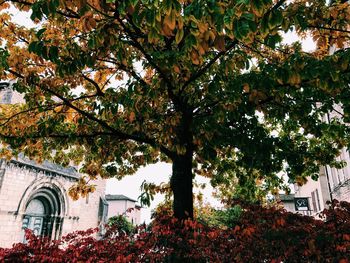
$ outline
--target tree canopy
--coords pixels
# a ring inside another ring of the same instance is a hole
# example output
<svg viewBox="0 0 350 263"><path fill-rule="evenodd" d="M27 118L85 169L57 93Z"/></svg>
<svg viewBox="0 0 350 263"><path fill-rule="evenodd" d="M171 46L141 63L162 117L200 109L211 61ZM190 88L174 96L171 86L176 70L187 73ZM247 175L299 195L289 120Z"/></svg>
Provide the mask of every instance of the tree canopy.
<svg viewBox="0 0 350 263"><path fill-rule="evenodd" d="M24 95L26 104L1 105L0 118L0 130L3 156L15 156L20 152L39 161L46 159L65 165L71 162L82 164L82 171L92 179L98 176L119 178L135 172L139 167L160 161L172 162L174 168L170 183L174 198L174 211L177 218L193 217L192 180L195 175L210 177L214 186L235 180L245 185L247 181L259 183L268 189L280 188L283 182L278 173L284 170L291 182L304 182L307 176L317 177L319 165L329 164L337 165L334 159L349 142L349 117L350 109L349 68L350 50L346 48L349 38L350 6L340 1L300 0L291 1L279 0L128 0L122 1L100 0L38 0L2 0L0 19L0 80L17 80L14 89ZM292 31L302 37L311 35L318 48L312 52L304 52L299 41L289 45L282 43L283 33ZM7 9L11 7L31 12L31 19L37 24L33 29L16 24ZM76 197L93 190L93 186L87 184L88 179L82 179L71 194ZM341 105L340 119L333 118L329 123L321 119L328 113L336 110L335 105ZM331 47L337 51L330 54Z"/></svg>

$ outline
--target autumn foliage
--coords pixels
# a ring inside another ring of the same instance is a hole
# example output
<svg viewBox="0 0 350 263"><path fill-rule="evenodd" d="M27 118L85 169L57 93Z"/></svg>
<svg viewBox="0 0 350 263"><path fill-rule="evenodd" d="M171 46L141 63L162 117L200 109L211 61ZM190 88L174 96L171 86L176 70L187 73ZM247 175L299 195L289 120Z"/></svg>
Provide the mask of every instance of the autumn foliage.
<svg viewBox="0 0 350 263"><path fill-rule="evenodd" d="M12 88L24 97L25 104L0 105L0 153L1 158L15 158L20 153L39 162L46 160L63 165L74 164L81 165L81 172L88 176L70 190L71 197L85 196L94 190L92 181L98 178L120 178L134 173L143 166L163 161L173 164L170 186L173 197L174 217L185 219L193 216L193 178L197 175L208 177L215 188L237 182L249 188L246 192L251 193L259 183L267 190L275 191L287 187L277 174L284 170L291 183L302 183L309 177L317 178L320 164L339 168L342 164L334 160L349 143L350 102L349 98L350 66L349 34L350 8L348 1L304 0L157 0L104 0L0 0L0 80L14 83ZM290 33L302 39L310 35L315 43L315 50L302 50L300 42L284 43ZM30 16L31 20L22 27L12 14L17 12ZM320 121L331 112L338 112L329 122ZM342 105L341 112L336 105Z"/></svg>
<svg viewBox="0 0 350 263"><path fill-rule="evenodd" d="M95 230L75 232L64 237L60 240L52 241L37 238L32 233L27 232L28 244L15 244L11 249L0 249L0 262L11 262L17 261L30 262L189 262L338 262L347 263L350 250L350 203L335 201L330 209L326 210L321 214L322 220L287 212L273 208L266 208L256 205L238 204L243 208L243 212L234 227L227 229L212 227L190 220L185 221L181 224L166 213L158 214L150 226L139 226L137 234L127 235L109 228L104 238L99 239L94 238Z"/></svg>

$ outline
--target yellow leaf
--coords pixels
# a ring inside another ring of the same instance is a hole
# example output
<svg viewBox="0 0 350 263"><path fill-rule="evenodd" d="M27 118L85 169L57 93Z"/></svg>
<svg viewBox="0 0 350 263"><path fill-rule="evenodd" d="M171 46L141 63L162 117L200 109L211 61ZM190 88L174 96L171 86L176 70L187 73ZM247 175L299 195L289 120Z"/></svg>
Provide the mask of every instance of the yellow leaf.
<svg viewBox="0 0 350 263"><path fill-rule="evenodd" d="M161 13L158 9L158 12L157 12L155 17L156 21L161 22L161 17L162 19Z"/></svg>
<svg viewBox="0 0 350 263"><path fill-rule="evenodd" d="M89 17L88 22L91 28L92 29L96 27L96 21L93 17Z"/></svg>
<svg viewBox="0 0 350 263"><path fill-rule="evenodd" d="M184 30L182 29L178 29L176 34L175 39L176 44L179 44L181 41L184 35Z"/></svg>
<svg viewBox="0 0 350 263"><path fill-rule="evenodd" d="M133 5L129 5L127 9L128 14L132 15L134 13L135 9Z"/></svg>
<svg viewBox="0 0 350 263"><path fill-rule="evenodd" d="M213 41L215 40L215 35L213 31L209 31L209 38L212 42Z"/></svg>
<svg viewBox="0 0 350 263"><path fill-rule="evenodd" d="M199 28L200 33L203 33L207 31L208 29L208 24L206 23L201 23L201 22L197 24L198 30Z"/></svg>
<svg viewBox="0 0 350 263"><path fill-rule="evenodd" d="M182 29L183 27L183 20L181 16L180 17L179 16L177 20L178 28L178 29Z"/></svg>
<svg viewBox="0 0 350 263"><path fill-rule="evenodd" d="M205 50L202 44L202 43L198 45L197 48L200 55L204 55L205 54Z"/></svg>
<svg viewBox="0 0 350 263"><path fill-rule="evenodd" d="M301 80L301 79L300 75L296 72L291 72L289 76L288 83L292 85L295 85L300 84Z"/></svg>
<svg viewBox="0 0 350 263"><path fill-rule="evenodd" d="M167 36L171 36L173 35L172 31L167 24L163 23L162 31L163 35Z"/></svg>

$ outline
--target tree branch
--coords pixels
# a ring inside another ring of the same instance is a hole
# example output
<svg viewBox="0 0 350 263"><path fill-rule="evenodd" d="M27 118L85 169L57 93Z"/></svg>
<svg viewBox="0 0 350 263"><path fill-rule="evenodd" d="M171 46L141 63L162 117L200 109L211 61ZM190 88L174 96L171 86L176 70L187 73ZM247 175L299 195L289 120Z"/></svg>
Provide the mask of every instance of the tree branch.
<svg viewBox="0 0 350 263"><path fill-rule="evenodd" d="M8 123L14 118L22 114L25 114L43 107L42 105L40 106L34 107L29 109L18 112L14 114L7 118L3 118L7 120L3 123L0 123L0 126L4 126ZM45 112L47 110L53 110L58 107L65 105L62 103L59 103L51 105L47 105L44 108ZM84 95L86 96L81 96L77 98L72 99L69 101L76 101L88 98L96 97L96 95Z"/></svg>
<svg viewBox="0 0 350 263"><path fill-rule="evenodd" d="M182 91L189 85L193 82L195 81L203 75L217 60L228 53L228 52L239 42L235 40L227 47L225 51L221 51L214 56L215 57L197 71L184 83L180 90Z"/></svg>
<svg viewBox="0 0 350 263"><path fill-rule="evenodd" d="M133 33L125 24L120 17L118 11L116 11L115 14L115 19L118 21L132 41L131 40L130 44L142 53L147 60L158 72L165 81L172 86L171 82L168 78L168 77L157 64L152 57L151 57L137 40Z"/></svg>
<svg viewBox="0 0 350 263"><path fill-rule="evenodd" d="M104 121L98 118L92 114L81 109L74 105L71 100L68 99L57 92L43 85L39 85L38 83L31 83L37 86L42 90L47 92L55 96L63 101L65 105L73 109L80 114L88 119L97 123L102 127L107 130L113 133L113 135L119 139L124 140L132 140L139 143L143 143L151 145L153 147L158 148L166 155L170 158L174 157L174 153L162 145L158 144L155 139L149 138L145 135L133 134L128 134L120 131L114 128ZM20 78L25 78L22 75L10 69L8 71Z"/></svg>
<svg viewBox="0 0 350 263"><path fill-rule="evenodd" d="M68 139L73 137L82 138L91 138L99 136L113 136L114 134L110 132L111 133L105 132L94 132L96 133L86 134L40 134L32 134L16 136L12 135L8 135L0 134L1 137L8 139L19 139L17 138L26 139L30 139L49 138L53 138Z"/></svg>
<svg viewBox="0 0 350 263"><path fill-rule="evenodd" d="M318 29L322 29L332 31L334 31L346 33L350 33L350 31L349 30L341 29L334 28L321 26L308 25L307 27L312 28Z"/></svg>
<svg viewBox="0 0 350 263"><path fill-rule="evenodd" d="M56 10L57 13L65 17L79 19L80 17L80 15L72 10L70 9L65 10L71 13L67 13L61 10ZM10 0L9 2L17 3L22 4L28 6L32 6L33 4L33 3L25 1L17 0Z"/></svg>
<svg viewBox="0 0 350 263"><path fill-rule="evenodd" d="M126 73L130 74L133 77L143 85L145 86L149 86L136 72L132 67L128 67L120 63L112 58L107 58L109 59L97 59L97 60L105 62L112 63L117 66L118 66L118 69L120 69Z"/></svg>
<svg viewBox="0 0 350 263"><path fill-rule="evenodd" d="M102 90L96 82L92 79L88 77L84 74L82 72L81 76L82 75L84 79L91 83L96 89L96 95L103 96L104 96L104 94Z"/></svg>

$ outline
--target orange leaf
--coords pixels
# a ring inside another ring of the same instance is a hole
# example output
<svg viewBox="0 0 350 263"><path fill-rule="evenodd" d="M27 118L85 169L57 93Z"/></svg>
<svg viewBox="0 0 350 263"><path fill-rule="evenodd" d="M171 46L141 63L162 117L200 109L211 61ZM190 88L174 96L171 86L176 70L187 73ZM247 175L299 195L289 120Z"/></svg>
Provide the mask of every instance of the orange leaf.
<svg viewBox="0 0 350 263"><path fill-rule="evenodd" d="M129 116L129 122L133 122L135 119L135 113L133 112L131 112Z"/></svg>

